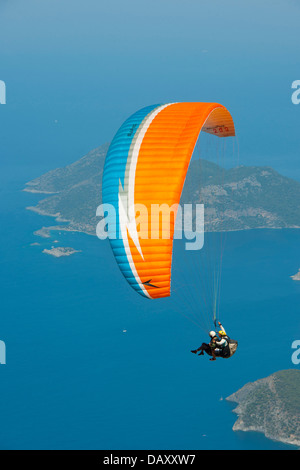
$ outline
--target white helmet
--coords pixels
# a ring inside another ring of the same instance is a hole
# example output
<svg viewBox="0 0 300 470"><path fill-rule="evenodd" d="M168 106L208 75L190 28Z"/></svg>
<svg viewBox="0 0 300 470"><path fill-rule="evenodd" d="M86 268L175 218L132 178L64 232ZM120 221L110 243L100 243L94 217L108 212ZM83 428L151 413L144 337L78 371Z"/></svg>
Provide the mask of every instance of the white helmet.
<svg viewBox="0 0 300 470"><path fill-rule="evenodd" d="M214 331L210 331L209 336L212 338L216 336L216 332Z"/></svg>

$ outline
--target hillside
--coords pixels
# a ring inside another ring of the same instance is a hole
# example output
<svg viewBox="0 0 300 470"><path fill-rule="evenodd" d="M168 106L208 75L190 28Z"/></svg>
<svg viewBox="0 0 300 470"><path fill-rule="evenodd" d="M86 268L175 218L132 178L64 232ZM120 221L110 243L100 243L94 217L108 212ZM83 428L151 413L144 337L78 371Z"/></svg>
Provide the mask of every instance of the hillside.
<svg viewBox="0 0 300 470"><path fill-rule="evenodd" d="M251 431L262 432L268 438L290 444L300 446L300 370L292 369L277 372L268 377L246 385L235 393L228 397L227 400L238 403L237 408L233 411L238 415L238 419L234 425L233 431Z"/></svg>
<svg viewBox="0 0 300 470"><path fill-rule="evenodd" d="M300 228L300 183L281 175L271 168L267 167L250 167L242 166L231 169L225 170L210 162L198 159L191 162L181 200L182 203L195 203L200 202L205 204L205 218L206 230L210 231L255 229L260 228ZM69 221L69 229L95 234L95 228L98 221L95 215L96 209L101 202L101 185L104 162L108 143L98 148L93 150L76 162L66 167L53 170L27 183L25 191L48 194L46 198L42 199L37 206L27 208L42 214L54 216L59 221Z"/></svg>

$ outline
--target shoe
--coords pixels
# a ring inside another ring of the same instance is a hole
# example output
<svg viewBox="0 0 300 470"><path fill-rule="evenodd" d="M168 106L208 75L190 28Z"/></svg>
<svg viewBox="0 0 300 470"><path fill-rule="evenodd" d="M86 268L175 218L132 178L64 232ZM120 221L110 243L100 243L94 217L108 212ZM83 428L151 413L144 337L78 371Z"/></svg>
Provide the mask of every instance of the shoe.
<svg viewBox="0 0 300 470"><path fill-rule="evenodd" d="M196 354L197 352L197 350L191 350L192 353Z"/></svg>
<svg viewBox="0 0 300 470"><path fill-rule="evenodd" d="M202 351L197 355L201 356L204 355L204 352Z"/></svg>

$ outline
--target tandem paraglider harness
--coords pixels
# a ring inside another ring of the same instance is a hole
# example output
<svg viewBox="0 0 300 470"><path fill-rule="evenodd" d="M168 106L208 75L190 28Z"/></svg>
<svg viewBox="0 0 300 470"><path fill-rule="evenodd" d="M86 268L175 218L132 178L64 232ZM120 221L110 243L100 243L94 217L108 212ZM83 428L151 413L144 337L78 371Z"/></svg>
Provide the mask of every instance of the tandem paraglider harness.
<svg viewBox="0 0 300 470"><path fill-rule="evenodd" d="M224 349L224 350L223 354L218 357L229 358L234 355L236 351L238 346L238 342L236 340L230 339L228 336L226 340L227 340L228 344Z"/></svg>
<svg viewBox="0 0 300 470"><path fill-rule="evenodd" d="M232 339L227 336L226 339L227 343L228 343L222 351L222 353L220 354L216 354L218 358L219 357L224 358L228 358L232 357L235 353L237 349L238 345L238 343L237 341ZM210 356L212 356L211 348L210 348L208 344L207 347L205 350L206 353Z"/></svg>
<svg viewBox="0 0 300 470"><path fill-rule="evenodd" d="M232 339L227 335L226 334L226 339L227 343L228 343L224 349L222 354L220 355L217 357L228 358L232 357L235 353L237 349L238 345L238 341ZM214 322L215 328L217 328L217 320L215 317ZM211 355L213 354L208 354Z"/></svg>

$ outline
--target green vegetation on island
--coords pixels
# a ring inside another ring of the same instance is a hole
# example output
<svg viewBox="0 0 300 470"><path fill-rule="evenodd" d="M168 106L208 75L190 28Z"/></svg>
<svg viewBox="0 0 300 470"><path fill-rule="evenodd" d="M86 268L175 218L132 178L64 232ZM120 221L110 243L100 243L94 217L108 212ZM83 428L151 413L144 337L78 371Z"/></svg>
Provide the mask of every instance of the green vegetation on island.
<svg viewBox="0 0 300 470"><path fill-rule="evenodd" d="M227 170L222 169L222 182L220 186L220 168L215 164L202 159L192 160L181 199L181 203L205 203L205 222L206 230L212 231L227 230L239 230L265 228L300 228L300 183L281 175L273 169L268 167L251 167L241 166ZM25 191L47 194L36 206L27 208L41 214L55 217L58 222L68 222L59 229L79 231L95 235L96 225L99 220L96 216L96 209L101 203L102 176L105 158L108 148L108 143L93 150L76 162L66 167L53 170L27 183ZM47 237L47 228L43 227L43 234Z"/></svg>
<svg viewBox="0 0 300 470"><path fill-rule="evenodd" d="M264 433L266 437L275 440L300 447L300 370L292 369L277 372L268 377L246 385L235 393L228 397L227 400L238 403L237 408L233 411L238 415L238 419L234 425L233 431L254 431Z"/></svg>

